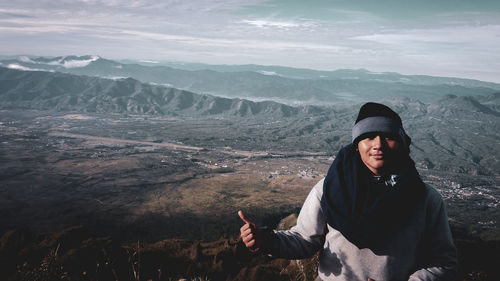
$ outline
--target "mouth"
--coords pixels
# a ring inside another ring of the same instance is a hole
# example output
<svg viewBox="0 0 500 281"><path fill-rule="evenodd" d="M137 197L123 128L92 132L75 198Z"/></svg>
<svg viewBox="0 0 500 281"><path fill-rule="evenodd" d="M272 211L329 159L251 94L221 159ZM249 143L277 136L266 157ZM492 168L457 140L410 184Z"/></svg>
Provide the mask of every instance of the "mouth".
<svg viewBox="0 0 500 281"><path fill-rule="evenodd" d="M376 160L384 160L384 155L382 154L373 154L370 156Z"/></svg>

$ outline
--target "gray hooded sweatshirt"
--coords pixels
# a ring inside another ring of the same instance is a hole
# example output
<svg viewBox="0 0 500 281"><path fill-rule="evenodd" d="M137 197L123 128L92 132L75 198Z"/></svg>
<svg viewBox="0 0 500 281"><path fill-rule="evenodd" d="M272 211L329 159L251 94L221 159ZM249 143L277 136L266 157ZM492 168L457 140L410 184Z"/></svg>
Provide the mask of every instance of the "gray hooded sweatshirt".
<svg viewBox="0 0 500 281"><path fill-rule="evenodd" d="M453 280L457 267L457 258L456 249L453 243L443 200L439 193L433 188L426 185L426 194L425 199L418 203L418 211L413 220L409 221L397 232L392 233L382 242L380 247L376 249L365 248L361 249L347 240L341 233L328 225L323 216L320 203L323 192L323 186L324 178L313 187L306 199L298 217L297 225L287 231L275 231L277 241L270 250L271 256L289 259L301 259L309 257L320 250L318 273L318 279L327 280L366 281L370 278L377 281L390 280ZM417 265L422 263L422 256L425 256L424 265Z"/></svg>

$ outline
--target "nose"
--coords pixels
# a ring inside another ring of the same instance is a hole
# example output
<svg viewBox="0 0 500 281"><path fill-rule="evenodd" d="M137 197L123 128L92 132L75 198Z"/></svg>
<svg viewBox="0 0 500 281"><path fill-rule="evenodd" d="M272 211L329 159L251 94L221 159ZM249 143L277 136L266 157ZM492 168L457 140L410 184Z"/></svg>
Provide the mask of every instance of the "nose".
<svg viewBox="0 0 500 281"><path fill-rule="evenodd" d="M383 140L381 136L379 135L377 135L373 140L373 147L376 149L380 149L383 145Z"/></svg>

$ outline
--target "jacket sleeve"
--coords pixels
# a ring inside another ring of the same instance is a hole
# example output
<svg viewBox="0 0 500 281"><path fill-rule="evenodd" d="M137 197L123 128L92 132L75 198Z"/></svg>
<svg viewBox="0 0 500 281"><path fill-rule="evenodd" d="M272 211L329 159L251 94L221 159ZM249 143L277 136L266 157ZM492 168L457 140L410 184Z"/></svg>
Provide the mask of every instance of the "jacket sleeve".
<svg viewBox="0 0 500 281"><path fill-rule="evenodd" d="M426 216L426 228L424 232L424 236L423 267L412 274L409 279L410 281L445 280L454 280L457 270L458 265L457 254L452 238L445 206L441 196L434 188L428 186L428 192L430 192L428 198Z"/></svg>
<svg viewBox="0 0 500 281"><path fill-rule="evenodd" d="M288 230L274 232L276 240L271 251L271 256L289 259L301 259L309 257L323 247L326 229L326 222L323 217L320 204L323 188L323 179L313 187L305 201L299 214L297 221L297 225Z"/></svg>

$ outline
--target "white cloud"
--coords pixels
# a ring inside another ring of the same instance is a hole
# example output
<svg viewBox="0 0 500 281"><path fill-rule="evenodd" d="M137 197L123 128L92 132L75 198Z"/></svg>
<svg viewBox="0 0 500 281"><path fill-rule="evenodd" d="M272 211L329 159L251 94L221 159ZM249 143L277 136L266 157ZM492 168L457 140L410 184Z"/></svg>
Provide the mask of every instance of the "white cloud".
<svg viewBox="0 0 500 281"><path fill-rule="evenodd" d="M101 57L93 55L88 59L67 59L67 57L54 58L53 60L47 61L34 61L28 57L24 56L19 56L19 60L26 63L38 64L42 64L54 66L61 66L65 68L73 68L84 67L88 65L92 62L100 58ZM14 69L25 70L34 70L39 71L42 69L32 69L22 66L18 64L11 64L7 67Z"/></svg>
<svg viewBox="0 0 500 281"><path fill-rule="evenodd" d="M104 76L104 78L114 80L123 80L128 78L130 77L120 76Z"/></svg>
<svg viewBox="0 0 500 281"><path fill-rule="evenodd" d="M371 41L386 44L393 44L422 43L445 43L460 44L464 43L483 44L483 42L489 42L493 41L500 42L500 25L486 25L482 26L454 26L441 28L427 29L419 29L395 31L392 33L382 33L352 37L353 40L360 40Z"/></svg>
<svg viewBox="0 0 500 281"><path fill-rule="evenodd" d="M50 61L48 62L36 62L40 64L45 64L55 66L61 66L61 62L63 61L63 58L58 58L60 59Z"/></svg>
<svg viewBox="0 0 500 281"><path fill-rule="evenodd" d="M0 26L0 33L7 33L21 35L19 34L30 35L40 35L40 33L69 33L73 32L82 31L82 28L69 26L55 25L49 26L12 26L6 27L4 26Z"/></svg>
<svg viewBox="0 0 500 281"><path fill-rule="evenodd" d="M84 67L90 64L90 63L99 59L99 56L95 56L95 55L90 58L91 59L81 60L65 60L62 66L66 68L73 68Z"/></svg>
<svg viewBox="0 0 500 281"><path fill-rule="evenodd" d="M147 40L173 41L193 46L214 47L234 47L242 49L263 49L271 51L291 49L318 51L323 51L337 53L343 52L348 53L361 53L366 52L366 50L356 49L342 46L338 46L331 44L324 44L309 42L294 41L274 40L244 39L238 39L214 38L190 36L179 35L164 33L157 33L132 30L121 30L120 32L124 35L130 36L126 39L130 40L133 39L142 41Z"/></svg>
<svg viewBox="0 0 500 281"><path fill-rule="evenodd" d="M280 76L279 74L273 71L270 71L261 70L257 71L257 72L264 75L275 76Z"/></svg>
<svg viewBox="0 0 500 281"><path fill-rule="evenodd" d="M45 71L47 70L32 68L25 67L18 64L9 64L8 63L7 68L12 69L24 71Z"/></svg>
<svg viewBox="0 0 500 281"><path fill-rule="evenodd" d="M242 20L237 23L241 23L246 24L260 28L276 28L283 29L298 28L302 27L309 28L313 27L317 24L310 22L287 21L276 21L261 19L257 20Z"/></svg>
<svg viewBox="0 0 500 281"><path fill-rule="evenodd" d="M154 64L158 64L159 62L158 61L148 60L138 60L141 62Z"/></svg>

